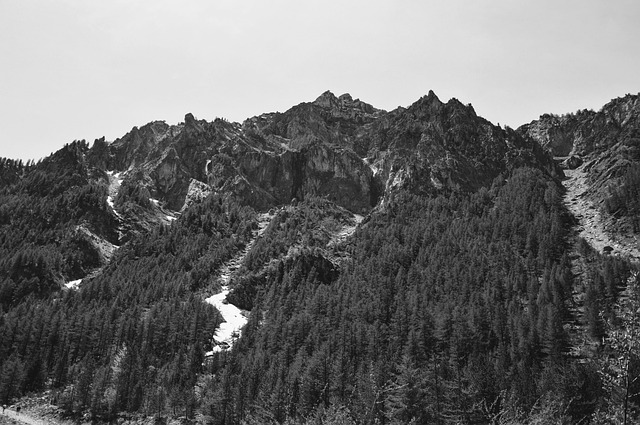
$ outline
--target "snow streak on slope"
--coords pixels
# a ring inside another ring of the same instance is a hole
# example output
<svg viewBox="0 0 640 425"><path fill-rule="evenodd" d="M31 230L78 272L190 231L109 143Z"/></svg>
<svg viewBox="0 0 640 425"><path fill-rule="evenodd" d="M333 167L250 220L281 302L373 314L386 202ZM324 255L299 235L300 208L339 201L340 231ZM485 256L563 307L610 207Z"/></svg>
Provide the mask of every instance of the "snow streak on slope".
<svg viewBox="0 0 640 425"><path fill-rule="evenodd" d="M160 216L165 222L169 224L176 220L180 214L180 212L172 211L164 207L162 203L158 200L153 198L149 198L149 200L154 206L157 211L159 211Z"/></svg>
<svg viewBox="0 0 640 425"><path fill-rule="evenodd" d="M76 279L78 280L71 281L64 284L64 286L68 289L78 289L79 286L82 280L83 279Z"/></svg>
<svg viewBox="0 0 640 425"><path fill-rule="evenodd" d="M608 246L613 249L612 254L622 256L636 262L640 260L640 250L635 244L628 244L621 241L606 233L600 212L587 197L586 191L589 187L587 181L587 175L581 167L574 170L563 170L568 179L564 183L566 189L565 202L571 212L579 221L579 236L583 238L595 249L600 253L604 252L604 248Z"/></svg>
<svg viewBox="0 0 640 425"><path fill-rule="evenodd" d="M377 175L380 170L378 166L371 162L370 162L368 158L362 158L363 162L368 166L369 166L374 176Z"/></svg>
<svg viewBox="0 0 640 425"><path fill-rule="evenodd" d="M246 247L223 266L220 270L219 280L222 286L220 292L204 300L214 306L221 314L224 321L216 331L213 337L214 343L213 351L206 353L208 355L230 348L235 340L240 336L240 331L247 321L247 317L248 312L242 310L231 304L227 303L226 298L229 292L229 283L233 274L240 266L252 248L256 241L264 232L275 215L274 213L264 213L259 216L259 226L253 237Z"/></svg>
<svg viewBox="0 0 640 425"><path fill-rule="evenodd" d="M85 225L78 225L75 230L84 234L84 235L97 250L100 256L102 263L107 264L119 246L113 244L107 240L89 230ZM122 221L122 217L115 208L114 204L114 200L119 190L123 180L122 173L117 173L114 171L107 171L109 183L108 190L107 203L117 218ZM74 290L78 290L80 285L85 278L90 278L95 276L101 272L102 267L94 270L83 278L67 282L62 285L67 289ZM119 228L118 229L119 238L123 236Z"/></svg>
<svg viewBox="0 0 640 425"><path fill-rule="evenodd" d="M122 173L116 173L113 171L107 171L109 178L109 184L107 202L116 216L120 219L122 219L121 215L116 211L114 204L114 200L119 190L121 184L123 180Z"/></svg>

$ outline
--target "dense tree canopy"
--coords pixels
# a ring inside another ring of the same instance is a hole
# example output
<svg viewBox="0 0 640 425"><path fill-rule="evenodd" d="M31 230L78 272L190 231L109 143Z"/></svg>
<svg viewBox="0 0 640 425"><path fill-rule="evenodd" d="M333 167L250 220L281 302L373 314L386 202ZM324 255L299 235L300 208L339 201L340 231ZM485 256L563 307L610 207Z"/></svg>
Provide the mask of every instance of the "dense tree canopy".
<svg viewBox="0 0 640 425"><path fill-rule="evenodd" d="M602 256L579 244L575 248L569 233L571 218L562 203L560 186L541 172L525 168L497 178L491 187L472 193L454 192L433 197L396 192L360 225L347 245L328 247L332 232L351 219L347 213L323 199L313 198L277 211L264 235L253 245L232 285L231 301L251 309L248 323L233 349L205 357L221 317L213 307L203 302L203 295L215 291L220 267L249 243L258 223L256 211L214 194L187 209L177 221L135 238L119 249L107 267L84 281L77 292L46 289L60 279L79 276L69 269L70 252L60 248L73 243L70 226L92 222L88 215L105 210L105 185L95 184L78 169L67 176L79 182L71 192L50 189L35 197L30 185L0 192L2 232L0 336L0 401L7 402L29 391L54 388L57 404L70 414L91 413L95 418L109 419L124 411L151 415L181 415L217 424L325 421L329 423L504 423L536 418L549 422L579 422L616 408L616 399L602 382L601 342L620 313L617 302L634 269L624 261ZM47 230L46 220L33 219L41 233L34 233L8 210L46 209L46 200L64 205L66 195L71 206L86 195L88 208L55 210L69 216L64 228ZM585 260L583 274L574 273L576 255ZM637 370L637 358L632 357L629 371ZM81 268L93 263L80 258Z"/></svg>

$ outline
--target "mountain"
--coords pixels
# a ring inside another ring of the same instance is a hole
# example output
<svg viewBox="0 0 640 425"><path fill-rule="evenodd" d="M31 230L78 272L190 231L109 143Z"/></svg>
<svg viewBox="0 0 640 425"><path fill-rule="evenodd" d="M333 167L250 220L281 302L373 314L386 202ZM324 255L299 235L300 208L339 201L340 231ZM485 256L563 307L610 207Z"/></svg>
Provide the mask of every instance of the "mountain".
<svg viewBox="0 0 640 425"><path fill-rule="evenodd" d="M266 209L308 196L323 196L354 212L366 213L376 206L381 196L389 191L389 185L411 187L415 190L475 190L488 183L500 173L525 165L540 167L552 174L559 175L558 169L536 144L514 132L502 129L477 116L471 106L464 106L454 99L444 105L432 92L408 108L386 113L346 94L338 97L327 91L313 102L300 104L283 113L270 113L248 119L242 125L218 119L210 124L187 113L184 123L174 126L159 122L150 123L107 145L101 140L88 153L89 165L121 173L138 186L147 188L150 195L172 210L179 211L184 206L192 180L207 184L215 192L232 193L246 204L258 209Z"/></svg>
<svg viewBox="0 0 640 425"><path fill-rule="evenodd" d="M209 123L188 113L176 126L158 120L135 128L116 141L74 142L36 163L0 159L0 401L8 404L33 391L54 404L58 416L102 422L164 422L182 416L181 421L218 424L287 423L566 423L615 421L619 414L638 416L637 350L638 265L617 246L606 250L578 231L604 220L586 221L577 205L609 217L599 234L637 236L637 124L640 116L637 95L616 99L597 112L584 111L561 117L546 115L516 130L494 125L457 100L441 101L432 91L409 106L385 112L348 94L337 96L327 91L314 100L235 123L218 118Z"/></svg>

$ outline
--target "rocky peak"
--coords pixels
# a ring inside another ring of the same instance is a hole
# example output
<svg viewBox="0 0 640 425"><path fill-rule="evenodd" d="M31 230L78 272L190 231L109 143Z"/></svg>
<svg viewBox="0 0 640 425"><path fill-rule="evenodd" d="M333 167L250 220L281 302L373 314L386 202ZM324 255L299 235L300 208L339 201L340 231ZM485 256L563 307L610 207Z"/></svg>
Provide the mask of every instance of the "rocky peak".
<svg viewBox="0 0 640 425"><path fill-rule="evenodd" d="M537 144L521 137L513 131L508 132L477 116L473 108L452 98L445 104L431 91L406 109L397 109L376 121L360 136L361 144L366 147L368 160L380 171L375 174L385 186L385 193L391 188L402 187L421 192L430 192L436 190L475 190L490 183L496 176L518 166L527 165L544 169L551 174L560 173Z"/></svg>
<svg viewBox="0 0 640 425"><path fill-rule="evenodd" d="M331 91L327 90L318 97L313 103L314 104L321 107L330 109L336 107L340 104L339 100Z"/></svg>
<svg viewBox="0 0 640 425"><path fill-rule="evenodd" d="M197 120L192 113L187 113L185 116L185 123L184 130L187 135L192 135L195 133L204 133L207 122L203 120Z"/></svg>
<svg viewBox="0 0 640 425"><path fill-rule="evenodd" d="M424 96L421 97L416 103L416 104L429 105L442 105L443 103L438 97L433 90L429 90L428 94Z"/></svg>
<svg viewBox="0 0 640 425"><path fill-rule="evenodd" d="M422 96L419 100L415 102L410 106L409 105L408 111L418 117L424 117L438 114L444 107L445 105L437 96L431 89L426 96Z"/></svg>
<svg viewBox="0 0 640 425"><path fill-rule="evenodd" d="M352 97L349 93L345 93L338 97L338 98L343 104L346 103L351 103L353 102L353 98Z"/></svg>
<svg viewBox="0 0 640 425"><path fill-rule="evenodd" d="M315 100L312 104L330 110L333 116L343 116L354 117L357 115L371 115L382 111L359 99L354 99L349 93L345 93L337 97L330 91L326 91Z"/></svg>

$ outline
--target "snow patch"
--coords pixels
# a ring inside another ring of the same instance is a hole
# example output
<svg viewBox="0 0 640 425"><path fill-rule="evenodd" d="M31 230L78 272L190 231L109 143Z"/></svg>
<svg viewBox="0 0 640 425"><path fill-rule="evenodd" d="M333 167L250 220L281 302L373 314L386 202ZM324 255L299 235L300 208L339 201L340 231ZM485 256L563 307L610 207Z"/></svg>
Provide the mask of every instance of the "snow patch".
<svg viewBox="0 0 640 425"><path fill-rule="evenodd" d="M247 318L248 312L240 309L225 300L230 290L228 285L234 272L238 269L248 254L259 237L261 237L271 221L275 216L275 212L262 213L258 218L258 228L254 233L253 237L243 250L221 267L219 275L219 279L222 285L220 292L205 299L206 302L214 306L222 315L224 322L220 324L213 337L214 347L212 351L206 353L207 356L230 348L233 344L240 336L242 327L247 323Z"/></svg>
<svg viewBox="0 0 640 425"><path fill-rule="evenodd" d="M114 204L114 200L117 195L123 180L122 173L121 172L107 171L107 175L109 176L109 182L107 202L117 218L122 219L122 217L115 208Z"/></svg>
<svg viewBox="0 0 640 425"><path fill-rule="evenodd" d="M391 182L391 186L392 188L399 187L404 183L404 178L405 178L403 170L402 170L395 174L392 184Z"/></svg>
<svg viewBox="0 0 640 425"><path fill-rule="evenodd" d="M149 198L149 200L157 209L161 213L163 218L169 223L170 223L176 220L180 214L179 212L175 212L163 207L163 206L159 200L153 198Z"/></svg>
<svg viewBox="0 0 640 425"><path fill-rule="evenodd" d="M214 306L222 315L224 322L220 324L213 337L215 344L212 351L206 354L209 355L231 347L237 338L239 338L241 330L247 322L246 312L227 302L226 298L229 292L229 287L225 285L220 292L204 300Z"/></svg>
<svg viewBox="0 0 640 425"><path fill-rule="evenodd" d="M374 176L378 174L380 170L378 166L377 167L374 163L370 163L369 159L367 158L362 158L363 162L367 165L369 166L369 167L372 171Z"/></svg>
<svg viewBox="0 0 640 425"><path fill-rule="evenodd" d="M78 280L71 281L64 284L64 285L67 289L76 290L77 290L79 286L83 279L76 279Z"/></svg>

